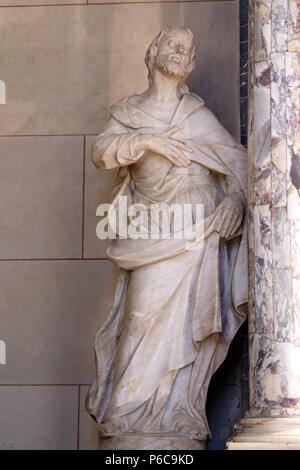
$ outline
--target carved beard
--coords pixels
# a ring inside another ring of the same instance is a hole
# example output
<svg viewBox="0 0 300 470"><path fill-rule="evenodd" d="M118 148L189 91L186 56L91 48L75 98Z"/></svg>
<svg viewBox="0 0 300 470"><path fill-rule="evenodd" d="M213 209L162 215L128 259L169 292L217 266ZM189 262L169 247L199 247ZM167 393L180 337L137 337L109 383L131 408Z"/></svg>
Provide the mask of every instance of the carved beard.
<svg viewBox="0 0 300 470"><path fill-rule="evenodd" d="M161 71L166 73L167 74L180 79L185 79L186 75L186 71L182 62L178 63L172 61L167 58L161 58L157 57L155 63L156 67Z"/></svg>

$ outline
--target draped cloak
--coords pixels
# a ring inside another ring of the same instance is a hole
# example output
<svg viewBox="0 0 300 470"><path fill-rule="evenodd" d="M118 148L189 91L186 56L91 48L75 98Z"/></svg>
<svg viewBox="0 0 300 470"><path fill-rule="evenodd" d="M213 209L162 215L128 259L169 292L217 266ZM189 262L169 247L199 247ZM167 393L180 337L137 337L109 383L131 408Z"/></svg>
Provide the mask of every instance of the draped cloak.
<svg viewBox="0 0 300 470"><path fill-rule="evenodd" d="M233 193L238 194L245 205L246 189L246 151L225 129L197 95L189 93L183 95L170 123L164 122L146 113L130 103L130 98L125 98L111 108L111 118L103 132L96 139L94 145L94 160L101 169L120 168L118 180L114 193L113 205L117 203L121 196L127 196L130 202L141 202L147 204L199 202L204 204L204 234L198 249L188 249L185 239L155 240L116 239L110 242L106 255L121 268L112 308L96 336L95 348L96 360L96 376L89 390L86 401L86 409L100 425L100 433L105 436L133 433L189 435L197 439L205 439L209 432L205 412L207 390L212 375L224 360L230 343L246 316L247 288L247 253L245 216L239 234L225 242L215 230L213 224L220 202ZM187 168L171 167L139 179L133 171L134 165L143 153L135 150L138 134L160 134L174 127L179 127L174 137L187 144L194 152L186 155L193 161Z"/></svg>

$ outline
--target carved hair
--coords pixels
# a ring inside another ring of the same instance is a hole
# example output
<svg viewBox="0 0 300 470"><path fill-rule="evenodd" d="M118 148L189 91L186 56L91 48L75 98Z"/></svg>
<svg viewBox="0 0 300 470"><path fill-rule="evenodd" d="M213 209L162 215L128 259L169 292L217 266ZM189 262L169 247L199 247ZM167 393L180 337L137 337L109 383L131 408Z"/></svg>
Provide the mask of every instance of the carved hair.
<svg viewBox="0 0 300 470"><path fill-rule="evenodd" d="M146 53L145 59L145 63L148 69L148 75L149 87L152 83L152 77L155 65L157 54L159 42L163 35L175 26L170 25L165 28L161 30L161 31L154 39L151 43ZM185 28L179 28L183 29L189 33L191 40L193 45L190 57L190 61L186 71L185 76L179 84L179 90L181 94L188 93L189 91L188 87L185 82L185 81L192 72L196 66L196 62L195 58L196 54L194 41L194 37L192 33L189 29Z"/></svg>

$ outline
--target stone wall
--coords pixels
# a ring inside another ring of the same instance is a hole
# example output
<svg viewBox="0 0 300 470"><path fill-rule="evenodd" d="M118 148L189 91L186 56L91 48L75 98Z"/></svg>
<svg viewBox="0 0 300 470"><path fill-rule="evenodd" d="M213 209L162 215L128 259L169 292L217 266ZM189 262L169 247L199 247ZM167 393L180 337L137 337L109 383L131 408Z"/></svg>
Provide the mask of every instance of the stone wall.
<svg viewBox="0 0 300 470"><path fill-rule="evenodd" d="M110 307L115 279L114 267L105 258L105 243L96 239L95 230L97 221L95 210L99 202L106 202L113 184L114 172L100 173L90 163L90 148L93 136L99 132L107 119L109 106L124 96L145 89L148 77L143 62L148 43L162 27L172 23L189 27L194 32L198 53L198 65L190 81L191 89L200 95L232 134L239 139L239 39L238 6L236 1L119 3L78 0L2 0L0 10L1 49L0 54L0 80L6 84L6 104L0 104L0 234L0 342L6 346L6 361L0 361L0 449L95 449L97 444L96 426L84 410L84 397L94 373L93 348L94 336ZM220 404L223 400L222 396L214 395Z"/></svg>

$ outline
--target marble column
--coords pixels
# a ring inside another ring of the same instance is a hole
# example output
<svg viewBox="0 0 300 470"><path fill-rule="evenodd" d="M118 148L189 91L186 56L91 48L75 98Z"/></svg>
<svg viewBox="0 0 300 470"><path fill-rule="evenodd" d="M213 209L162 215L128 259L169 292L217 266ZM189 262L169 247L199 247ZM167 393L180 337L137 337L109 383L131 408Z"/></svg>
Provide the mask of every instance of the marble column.
<svg viewBox="0 0 300 470"><path fill-rule="evenodd" d="M248 175L249 293L249 364L250 408L246 416L236 428L234 436L227 446L229 450L246 449L300 449L300 159L299 87L300 81L300 0L249 0L249 81L248 138L249 158Z"/></svg>

